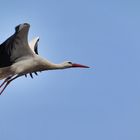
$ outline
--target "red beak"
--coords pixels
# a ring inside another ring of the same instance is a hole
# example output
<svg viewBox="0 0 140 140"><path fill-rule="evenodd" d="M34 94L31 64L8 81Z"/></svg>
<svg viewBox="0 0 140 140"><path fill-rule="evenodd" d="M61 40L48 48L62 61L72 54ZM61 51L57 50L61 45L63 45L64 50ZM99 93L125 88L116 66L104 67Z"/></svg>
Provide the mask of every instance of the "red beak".
<svg viewBox="0 0 140 140"><path fill-rule="evenodd" d="M89 66L87 66L79 64L74 63L73 62L72 67L77 68L75 67L80 68L89 68Z"/></svg>

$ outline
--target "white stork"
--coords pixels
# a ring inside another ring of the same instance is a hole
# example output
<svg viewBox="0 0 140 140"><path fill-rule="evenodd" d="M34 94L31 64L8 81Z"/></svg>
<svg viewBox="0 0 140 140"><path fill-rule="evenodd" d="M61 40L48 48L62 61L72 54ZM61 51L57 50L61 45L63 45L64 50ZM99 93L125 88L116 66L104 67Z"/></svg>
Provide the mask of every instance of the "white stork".
<svg viewBox="0 0 140 140"><path fill-rule="evenodd" d="M38 37L34 39L29 43L28 42L28 34L30 26L28 23L24 23L15 27L15 33L11 36L4 42L0 45L0 80L5 79L3 83L0 86L1 89L0 94L1 95L2 93L9 84L10 82L19 77L24 75L27 76L28 72L32 78L32 73L35 73L37 76L37 72L40 71L51 70L58 69L75 68L79 67L80 68L88 68L90 67L79 64L73 63L69 61L58 64L53 63L39 56L37 48L39 39Z"/></svg>

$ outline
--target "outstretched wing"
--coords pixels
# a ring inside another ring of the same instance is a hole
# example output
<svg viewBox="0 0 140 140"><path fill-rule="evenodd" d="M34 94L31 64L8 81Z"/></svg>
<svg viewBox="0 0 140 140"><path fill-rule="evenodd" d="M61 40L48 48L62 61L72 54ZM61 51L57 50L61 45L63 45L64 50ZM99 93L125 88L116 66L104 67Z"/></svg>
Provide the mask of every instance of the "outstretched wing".
<svg viewBox="0 0 140 140"><path fill-rule="evenodd" d="M16 62L20 60L24 57L27 56L32 56L33 54L33 53L28 44L28 33L30 25L26 23L22 24L21 24L15 27L15 33L11 36L4 42L0 45L0 68L9 66Z"/></svg>

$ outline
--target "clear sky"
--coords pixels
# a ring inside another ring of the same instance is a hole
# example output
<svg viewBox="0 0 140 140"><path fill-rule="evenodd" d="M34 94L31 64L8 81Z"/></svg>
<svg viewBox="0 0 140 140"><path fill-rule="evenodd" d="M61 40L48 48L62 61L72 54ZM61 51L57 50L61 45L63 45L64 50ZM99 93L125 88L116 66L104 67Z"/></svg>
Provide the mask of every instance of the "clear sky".
<svg viewBox="0 0 140 140"><path fill-rule="evenodd" d="M34 76L34 81L29 77L27 78L23 77L16 80L8 87L0 98L0 139L3 140L89 140L140 140L140 7L140 2L137 0L53 0L41 0L37 1L31 0L18 1L1 0L0 9L0 42L2 42L7 38L14 33L14 27L21 23L27 22L31 24L29 35L29 40L37 36L40 36L39 49L39 54L56 63L68 60L91 66L91 69L69 69L61 71L52 71L40 73L38 77Z"/></svg>

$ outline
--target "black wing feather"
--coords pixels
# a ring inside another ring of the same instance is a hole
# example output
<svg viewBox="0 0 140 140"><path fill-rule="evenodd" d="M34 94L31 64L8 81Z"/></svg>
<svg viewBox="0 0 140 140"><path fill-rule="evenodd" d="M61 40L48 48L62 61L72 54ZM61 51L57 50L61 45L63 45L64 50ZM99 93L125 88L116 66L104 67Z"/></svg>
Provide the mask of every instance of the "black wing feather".
<svg viewBox="0 0 140 140"><path fill-rule="evenodd" d="M38 45L35 45L35 46L34 50L37 55L38 53Z"/></svg>
<svg viewBox="0 0 140 140"><path fill-rule="evenodd" d="M18 26L15 29L15 33L11 36L5 41L0 45L0 68L5 67L7 67L18 61L20 61L22 57L27 56L31 56L33 54L31 49L29 48L28 43L27 36L28 38L29 24L28 26L26 24L22 24ZM20 26L21 28L19 31ZM25 27L23 26L27 26L27 27Z"/></svg>
<svg viewBox="0 0 140 140"><path fill-rule="evenodd" d="M14 45L13 44L16 34L15 34L10 37L4 42L0 45L0 68L5 67L12 65L13 62L12 62L10 58L11 58L11 55L10 55L12 48L13 50Z"/></svg>

